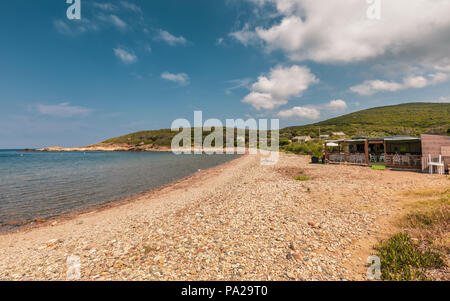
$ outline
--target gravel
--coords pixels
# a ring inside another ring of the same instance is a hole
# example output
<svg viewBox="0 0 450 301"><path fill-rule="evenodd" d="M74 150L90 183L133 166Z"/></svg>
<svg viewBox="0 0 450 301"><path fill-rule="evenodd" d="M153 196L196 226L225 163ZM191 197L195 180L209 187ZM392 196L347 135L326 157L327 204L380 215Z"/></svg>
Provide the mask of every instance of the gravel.
<svg viewBox="0 0 450 301"><path fill-rule="evenodd" d="M194 176L122 204L46 224L36 228L0 235L0 280L66 280L71 267L67 259L74 254L80 260L80 275L83 280L364 280L366 271L365 260L372 252L371 248L378 239L395 228L391 222L402 210L402 192L420 189L442 189L449 185L445 177L398 171L377 171L364 167L336 165L311 165L307 157L282 154L276 166L262 166L258 156L247 155L218 167L200 172ZM301 172L312 179L304 182L292 179Z"/></svg>

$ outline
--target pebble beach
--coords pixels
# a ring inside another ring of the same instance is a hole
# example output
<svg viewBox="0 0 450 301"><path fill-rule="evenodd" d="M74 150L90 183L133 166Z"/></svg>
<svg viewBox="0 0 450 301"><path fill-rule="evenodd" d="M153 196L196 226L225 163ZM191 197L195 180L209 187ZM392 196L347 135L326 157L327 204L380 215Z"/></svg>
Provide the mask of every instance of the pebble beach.
<svg viewBox="0 0 450 301"><path fill-rule="evenodd" d="M279 162L273 166L261 165L259 156L247 155L213 168L199 172L192 176L167 186L105 208L100 208L68 218L61 218L35 227L0 235L0 280L68 280L69 259L72 255L79 259L80 280L349 280L366 280L366 260L373 252L372 248L378 240L395 231L395 218L404 211L405 192L416 190L446 190L449 184L447 177L410 172L386 170L382 171L356 166L310 164L310 157L281 153ZM301 174L302 180L293 179Z"/></svg>

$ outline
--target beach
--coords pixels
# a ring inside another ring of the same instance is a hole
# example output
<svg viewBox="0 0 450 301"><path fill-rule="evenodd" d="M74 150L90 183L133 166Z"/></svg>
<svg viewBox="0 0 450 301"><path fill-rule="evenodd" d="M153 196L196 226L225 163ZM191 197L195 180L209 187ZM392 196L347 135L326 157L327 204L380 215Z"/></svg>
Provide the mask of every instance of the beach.
<svg viewBox="0 0 450 301"><path fill-rule="evenodd" d="M383 171L357 166L310 164L310 157L281 153L279 162L273 166L261 166L259 156L247 155L213 168L199 172L192 176L126 201L68 218L62 218L28 229L0 235L0 280L67 280L68 258L76 255L80 261L81 280L366 280L366 261L377 241L396 231L395 219L404 212L408 199L405 193L416 190L446 190L449 184L447 177L409 172L387 170ZM293 179L300 174L305 177L304 182Z"/></svg>

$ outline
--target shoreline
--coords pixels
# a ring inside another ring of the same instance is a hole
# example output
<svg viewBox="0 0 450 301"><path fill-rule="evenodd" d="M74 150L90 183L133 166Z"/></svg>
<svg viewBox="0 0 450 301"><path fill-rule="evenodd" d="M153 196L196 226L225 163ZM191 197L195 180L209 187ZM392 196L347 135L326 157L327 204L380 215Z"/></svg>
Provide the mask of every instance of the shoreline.
<svg viewBox="0 0 450 301"><path fill-rule="evenodd" d="M161 191L173 188L180 184L189 184L190 181L198 181L207 176L211 173L209 171L214 172L214 170L219 169L227 168L229 164L244 157L250 155L246 154L239 157L218 165L194 173L190 175L144 192L135 194L116 201L111 201L107 203L98 205L94 205L88 208L76 210L43 220L43 222L39 222L33 221L29 223L19 226L15 229L8 231L0 231L0 238L5 235L31 231L38 228L52 227L52 223L58 223L75 219L83 215L88 215L97 212L101 212L113 208L123 206L143 198L149 198L155 196ZM36 221L40 217L36 217Z"/></svg>
<svg viewBox="0 0 450 301"><path fill-rule="evenodd" d="M309 164L309 157L280 153L280 159L274 167L261 165L261 156L243 156L148 193L133 200L59 221L55 226L48 225L17 232L0 235L0 247L3 253L0 257L0 280L67 280L68 258L74 255L80 259L81 280L129 280L246 281L339 280L366 280L366 258L371 254L377 241L396 231L395 220L404 212L413 191L442 191L448 187L448 178L437 175L409 173L388 170L379 171L357 166ZM295 180L300 173L306 180Z"/></svg>
<svg viewBox="0 0 450 301"><path fill-rule="evenodd" d="M228 149L226 147L222 148L213 148L215 147L207 148L201 147L200 149L195 147L174 149L170 147L165 146L149 145L142 145L118 144L104 144L100 144L92 145L84 147L74 147L70 148L58 147L51 147L36 149L30 149L26 148L19 151L26 152L179 152L183 153L188 150L192 153L197 152L201 152L205 153L209 152L213 153L226 153ZM232 147L233 152L242 154L250 152L248 147Z"/></svg>

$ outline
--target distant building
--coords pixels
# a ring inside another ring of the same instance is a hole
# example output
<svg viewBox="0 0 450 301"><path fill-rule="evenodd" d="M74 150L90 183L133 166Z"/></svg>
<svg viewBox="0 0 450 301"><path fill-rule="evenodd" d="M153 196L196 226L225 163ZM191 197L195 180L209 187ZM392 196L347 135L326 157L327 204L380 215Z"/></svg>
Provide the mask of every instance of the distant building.
<svg viewBox="0 0 450 301"><path fill-rule="evenodd" d="M313 139L309 136L297 136L292 138L292 142L303 143L311 140Z"/></svg>
<svg viewBox="0 0 450 301"><path fill-rule="evenodd" d="M342 132L333 132L332 131L331 136L346 137L346 134Z"/></svg>
<svg viewBox="0 0 450 301"><path fill-rule="evenodd" d="M329 136L330 135L320 135L319 138L323 140L327 139Z"/></svg>

